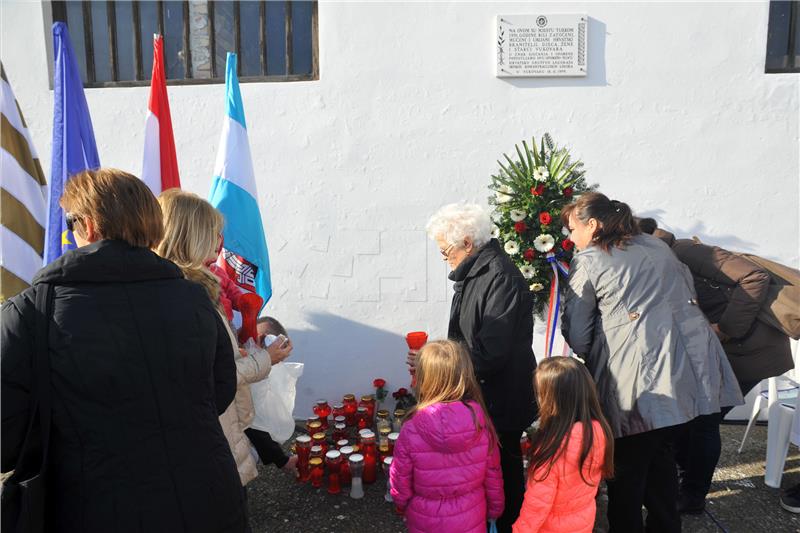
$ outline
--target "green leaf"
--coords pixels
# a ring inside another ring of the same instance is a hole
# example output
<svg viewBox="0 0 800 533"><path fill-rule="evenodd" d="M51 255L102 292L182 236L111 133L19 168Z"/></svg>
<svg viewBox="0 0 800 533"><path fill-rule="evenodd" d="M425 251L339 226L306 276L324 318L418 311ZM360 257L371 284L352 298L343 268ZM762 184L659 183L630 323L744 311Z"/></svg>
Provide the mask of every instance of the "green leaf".
<svg viewBox="0 0 800 533"><path fill-rule="evenodd" d="M516 175L520 180L524 180L525 179L525 175L517 166L508 156L509 155L504 154L504 156L510 165L514 170L516 174Z"/></svg>
<svg viewBox="0 0 800 533"><path fill-rule="evenodd" d="M543 163L543 153L541 156L537 149L537 144L535 138L532 138L532 150L535 164L537 167L542 165Z"/></svg>
<svg viewBox="0 0 800 533"><path fill-rule="evenodd" d="M519 162L522 169L526 177L530 176L530 171L525 159L523 156L519 146L515 144L515 148L519 158Z"/></svg>
<svg viewBox="0 0 800 533"><path fill-rule="evenodd" d="M523 140L522 143L525 150L526 155L529 169L530 169L529 174L532 174L534 167L534 163L531 152L525 140Z"/></svg>

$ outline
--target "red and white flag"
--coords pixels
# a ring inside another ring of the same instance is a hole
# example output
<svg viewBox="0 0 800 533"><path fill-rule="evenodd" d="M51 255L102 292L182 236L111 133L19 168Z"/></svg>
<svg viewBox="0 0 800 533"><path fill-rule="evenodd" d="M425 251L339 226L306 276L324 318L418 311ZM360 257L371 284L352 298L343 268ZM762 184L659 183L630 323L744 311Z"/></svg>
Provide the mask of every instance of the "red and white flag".
<svg viewBox="0 0 800 533"><path fill-rule="evenodd" d="M154 38L154 53L150 95L148 106L148 112L145 125L145 135L143 165L141 178L149 187L156 196L169 188L180 187L178 168L168 99L167 94L165 70L163 56L163 36L156 34Z"/></svg>

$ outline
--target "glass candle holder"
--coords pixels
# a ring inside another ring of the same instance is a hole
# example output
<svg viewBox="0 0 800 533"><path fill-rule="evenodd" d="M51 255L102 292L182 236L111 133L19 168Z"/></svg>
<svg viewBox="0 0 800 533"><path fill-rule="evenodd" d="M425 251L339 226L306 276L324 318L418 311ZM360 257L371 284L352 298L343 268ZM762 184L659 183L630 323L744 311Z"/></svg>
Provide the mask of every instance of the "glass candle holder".
<svg viewBox="0 0 800 533"><path fill-rule="evenodd" d="M349 446L344 446L339 450L342 456L341 469L340 476L340 480L343 485L351 485L351 477L350 473L349 460L350 456L354 453L353 447Z"/></svg>
<svg viewBox="0 0 800 533"><path fill-rule="evenodd" d="M347 424L346 422L346 418L344 415L340 415L335 417L334 418L334 424L343 424L346 428Z"/></svg>
<svg viewBox="0 0 800 533"><path fill-rule="evenodd" d="M367 408L363 406L357 407L356 420L356 426L359 430L368 428L370 426L369 421Z"/></svg>
<svg viewBox="0 0 800 533"><path fill-rule="evenodd" d="M299 483L308 481L310 476L309 463L311 448L311 438L307 435L299 435L295 441L295 451L298 457L297 466Z"/></svg>
<svg viewBox="0 0 800 533"><path fill-rule="evenodd" d="M318 418L319 417L313 417L317 420L310 420L306 422L306 430L309 436L313 436L316 433L323 431L322 424Z"/></svg>
<svg viewBox="0 0 800 533"><path fill-rule="evenodd" d="M310 477L311 481L311 485L316 488L320 488L322 486L323 476L324 472L323 461L321 457L312 457L309 462L310 467L311 471Z"/></svg>
<svg viewBox="0 0 800 533"><path fill-rule="evenodd" d="M381 429L385 427L391 429L391 424L389 412L390 411L383 409L376 411L376 429L379 433Z"/></svg>
<svg viewBox="0 0 800 533"><path fill-rule="evenodd" d="M399 434L402 425L402 421L406 414L406 410L402 409L395 409L393 416L392 427L394 432L398 432Z"/></svg>
<svg viewBox="0 0 800 533"><path fill-rule="evenodd" d="M326 455L326 463L328 470L328 484L327 491L331 494L337 494L341 492L340 475L342 457L340 452L336 450L329 450Z"/></svg>
<svg viewBox="0 0 800 533"><path fill-rule="evenodd" d="M319 432L312 435L312 446L320 446L322 450L322 455L326 454L328 450L328 446L325 433Z"/></svg>
<svg viewBox="0 0 800 533"><path fill-rule="evenodd" d="M389 457L384 458L382 464L383 470L386 476L386 492L384 496L385 501L392 503L393 499L391 495L391 491L390 470L393 459L390 455Z"/></svg>
<svg viewBox="0 0 800 533"><path fill-rule="evenodd" d="M327 431L328 425L328 418L332 412L331 408L326 400L320 399L322 400L317 400L315 405L313 409L315 414L319 417L322 424L322 429Z"/></svg>
<svg viewBox="0 0 800 533"><path fill-rule="evenodd" d="M366 434L374 434L371 429L367 428L363 428L358 431L357 440L358 443L360 444L362 437Z"/></svg>
<svg viewBox="0 0 800 533"><path fill-rule="evenodd" d="M310 452L310 459L317 458L323 459L324 455L323 451L321 447L317 445L312 445Z"/></svg>
<svg viewBox="0 0 800 533"><path fill-rule="evenodd" d="M345 439L341 439L336 442L336 448L339 450L344 447L349 446L349 440Z"/></svg>
<svg viewBox="0 0 800 533"><path fill-rule="evenodd" d="M393 432L388 435L389 450L388 455L393 456L395 447L400 434L396 432Z"/></svg>
<svg viewBox="0 0 800 533"><path fill-rule="evenodd" d="M378 433L378 447L379 457L381 461L386 457L390 455L389 450L388 436L391 432L391 428L382 428Z"/></svg>
<svg viewBox="0 0 800 533"><path fill-rule="evenodd" d="M337 403L332 405L332 416L336 422L337 417L346 415L345 414L344 405L343 403Z"/></svg>
<svg viewBox="0 0 800 533"><path fill-rule="evenodd" d="M362 479L365 457L360 454L352 453L349 458L349 468L351 476L351 486L350 497L356 499L360 499L364 497Z"/></svg>
<svg viewBox="0 0 800 533"><path fill-rule="evenodd" d="M350 427L355 426L355 417L357 409L357 403L354 394L346 394L343 398L343 402L344 414L346 421L346 425Z"/></svg>
<svg viewBox="0 0 800 533"><path fill-rule="evenodd" d="M367 411L369 426L371 426L375 416L375 411L376 407L375 398L370 395L365 395L360 398L359 407L365 407Z"/></svg>
<svg viewBox="0 0 800 533"><path fill-rule="evenodd" d="M341 441L339 440L347 439L348 434L345 423L336 423L333 430L332 435L332 439L336 442Z"/></svg>
<svg viewBox="0 0 800 533"><path fill-rule="evenodd" d="M377 473L378 461L377 451L374 433L370 432L369 434L363 433L361 443L361 454L364 458L363 479L363 484L370 484L375 482Z"/></svg>

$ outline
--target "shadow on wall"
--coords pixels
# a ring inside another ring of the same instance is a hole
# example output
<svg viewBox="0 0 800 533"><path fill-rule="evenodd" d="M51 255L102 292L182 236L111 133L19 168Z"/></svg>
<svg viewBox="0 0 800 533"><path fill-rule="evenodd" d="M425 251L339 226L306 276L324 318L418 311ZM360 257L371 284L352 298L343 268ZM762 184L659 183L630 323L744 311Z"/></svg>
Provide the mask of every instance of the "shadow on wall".
<svg viewBox="0 0 800 533"><path fill-rule="evenodd" d="M696 221L690 226L686 228L673 228L663 222L664 211L659 209L634 213L638 216L643 218L648 217L654 218L658 223L659 227L674 234L677 239L690 239L695 236L704 244L721 247L732 252L756 252L765 257L781 261L771 250L760 251L757 243L745 240L735 235L728 235L710 234L702 221Z"/></svg>
<svg viewBox="0 0 800 533"><path fill-rule="evenodd" d="M391 332L329 313L316 312L308 314L309 329L301 330L290 329L289 333L294 345L293 361L305 363L304 372L298 383L294 414L295 418L304 418L311 415L314 401L323 398L332 403L338 403L344 394L352 393L358 396L374 393L373 380L379 377L387 381L387 405L393 406L391 393L399 388L410 386L410 377L405 363L407 350L404 332Z"/></svg>
<svg viewBox="0 0 800 533"><path fill-rule="evenodd" d="M587 37L589 44L587 77L521 78L499 78L504 81L519 88L566 87L607 86L605 57L606 45L606 24L589 16L588 36Z"/></svg>

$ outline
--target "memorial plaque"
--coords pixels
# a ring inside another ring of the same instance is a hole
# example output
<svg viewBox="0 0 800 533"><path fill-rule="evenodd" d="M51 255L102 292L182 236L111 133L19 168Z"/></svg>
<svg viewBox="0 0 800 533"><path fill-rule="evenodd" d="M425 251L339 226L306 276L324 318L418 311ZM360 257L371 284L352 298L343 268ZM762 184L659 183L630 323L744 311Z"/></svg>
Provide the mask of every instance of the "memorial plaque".
<svg viewBox="0 0 800 533"><path fill-rule="evenodd" d="M584 14L538 14L536 15L498 15L496 41L497 58L496 77L567 77L587 75L587 31L588 17Z"/></svg>

